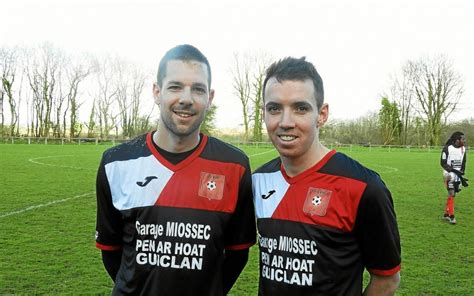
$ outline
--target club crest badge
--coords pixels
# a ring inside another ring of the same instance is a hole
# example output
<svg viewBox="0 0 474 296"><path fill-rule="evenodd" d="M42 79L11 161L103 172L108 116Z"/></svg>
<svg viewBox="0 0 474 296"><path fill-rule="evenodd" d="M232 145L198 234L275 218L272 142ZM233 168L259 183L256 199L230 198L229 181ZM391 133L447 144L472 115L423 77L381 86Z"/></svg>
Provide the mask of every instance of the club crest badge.
<svg viewBox="0 0 474 296"><path fill-rule="evenodd" d="M325 216L326 214L327 208L331 199L332 191L325 189L318 188L314 188L310 187L307 194L303 207L303 211L306 215L311 216L317 215L318 216Z"/></svg>
<svg viewBox="0 0 474 296"><path fill-rule="evenodd" d="M210 200L221 200L223 196L225 180L225 176L223 175L213 174L205 172L201 172L199 189L198 194L200 196L206 198Z"/></svg>

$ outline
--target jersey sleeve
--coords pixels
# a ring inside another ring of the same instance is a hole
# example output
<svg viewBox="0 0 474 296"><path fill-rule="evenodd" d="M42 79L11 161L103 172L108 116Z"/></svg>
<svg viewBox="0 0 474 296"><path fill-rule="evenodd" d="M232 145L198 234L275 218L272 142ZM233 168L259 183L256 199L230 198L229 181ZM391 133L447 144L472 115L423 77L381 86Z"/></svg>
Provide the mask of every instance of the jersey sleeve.
<svg viewBox="0 0 474 296"><path fill-rule="evenodd" d="M238 198L236 208L225 231L225 248L231 250L236 250L247 249L256 243L256 228L254 212L251 175L250 167L247 160L244 170L241 180L240 179Z"/></svg>
<svg viewBox="0 0 474 296"><path fill-rule="evenodd" d="M447 161L449 152L448 150L448 146L444 146L442 150L440 161L440 164L443 169L447 171L450 171L450 165L448 165Z"/></svg>
<svg viewBox="0 0 474 296"><path fill-rule="evenodd" d="M380 178L376 178L376 180L369 183L361 199L359 206L354 230L361 249L362 257L366 269L371 273L388 276L394 274L400 270L401 258L401 253L400 240L393 202L390 192L383 183Z"/></svg>
<svg viewBox="0 0 474 296"><path fill-rule="evenodd" d="M107 177L103 160L102 160L98 170L96 184L97 209L96 228L96 247L102 250L108 251L119 250L121 249L122 239L122 224L121 213L113 206L112 197L109 184Z"/></svg>
<svg viewBox="0 0 474 296"><path fill-rule="evenodd" d="M464 173L466 172L465 168L466 170L467 153L467 152L465 149L463 156L463 158L461 168L462 172Z"/></svg>

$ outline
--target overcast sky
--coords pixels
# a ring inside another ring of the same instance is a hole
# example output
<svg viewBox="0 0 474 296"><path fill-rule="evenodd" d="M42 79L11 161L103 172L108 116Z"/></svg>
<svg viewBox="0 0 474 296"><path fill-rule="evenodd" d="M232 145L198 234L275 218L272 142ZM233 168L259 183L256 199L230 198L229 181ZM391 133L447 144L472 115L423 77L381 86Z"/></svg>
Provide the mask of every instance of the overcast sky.
<svg viewBox="0 0 474 296"><path fill-rule="evenodd" d="M474 46L474 0L443 0L341 1L312 0L284 1L240 0L236 1L216 0L185 1L181 0L157 1L108 1L104 0L84 1L50 1L0 0L0 45L21 45L32 46L47 41L69 52L111 53L125 57L154 69L165 51L178 44L188 43L196 46L209 58L213 71L213 87L216 91L215 103L218 107L217 122L220 127L233 127L242 122L240 114L237 110L238 100L232 92L232 78L230 72L233 60L233 53L264 52L278 58L290 55L298 57L305 56L314 63L324 81L326 101L330 106L330 118L355 118L377 110L380 106L380 95L388 91L392 75L409 59L417 59L422 56L447 55L464 79L465 93L461 104L462 110L457 115L462 118L474 117ZM145 97L152 101L151 90L147 89Z"/></svg>

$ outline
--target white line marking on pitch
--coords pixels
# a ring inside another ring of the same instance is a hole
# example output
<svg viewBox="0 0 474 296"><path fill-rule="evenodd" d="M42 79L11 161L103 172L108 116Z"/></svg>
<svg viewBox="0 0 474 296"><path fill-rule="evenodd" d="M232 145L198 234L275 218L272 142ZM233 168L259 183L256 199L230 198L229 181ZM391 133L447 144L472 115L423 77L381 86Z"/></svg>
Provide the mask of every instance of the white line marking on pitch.
<svg viewBox="0 0 474 296"><path fill-rule="evenodd" d="M42 204L26 207L26 208L10 212L3 214L0 215L0 218L3 218L23 213L29 211L44 207L64 202L82 197L94 194L96 192L90 192L82 194L71 197L61 199L52 201Z"/></svg>
<svg viewBox="0 0 474 296"><path fill-rule="evenodd" d="M397 172L400 169L393 167L387 166L375 164L366 163L367 166L373 166L377 167L384 168L388 169L390 171L384 172L383 173Z"/></svg>
<svg viewBox="0 0 474 296"><path fill-rule="evenodd" d="M276 150L274 147L273 149L266 151L254 154L248 156L249 158L255 156L261 155L272 152Z"/></svg>
<svg viewBox="0 0 474 296"><path fill-rule="evenodd" d="M66 168L80 170L86 170L95 171L95 169L86 168L70 166L58 165L45 163L37 161L37 160L42 159L54 158L65 157L71 157L74 155L56 155L54 156L49 156L33 158L28 159L28 161L39 165L43 165L47 166L56 167Z"/></svg>

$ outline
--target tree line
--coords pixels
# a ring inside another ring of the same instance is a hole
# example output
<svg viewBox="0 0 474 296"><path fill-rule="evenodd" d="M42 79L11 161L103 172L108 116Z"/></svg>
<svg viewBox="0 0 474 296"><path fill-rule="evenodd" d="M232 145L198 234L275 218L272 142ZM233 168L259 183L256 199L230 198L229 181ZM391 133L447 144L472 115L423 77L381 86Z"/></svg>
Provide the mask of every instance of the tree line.
<svg viewBox="0 0 474 296"><path fill-rule="evenodd" d="M74 138L78 137L105 138L112 136L120 138L130 138L156 127L155 107L145 106L141 99L144 88L151 83L150 78L154 76L151 71L120 57L103 56L99 57L89 54L71 55L49 43L30 48L5 46L0 48L0 136L21 136ZM405 62L392 80L392 86L381 95L379 111L354 120L342 120L330 121L321 131L321 137L328 143L403 145L440 145L452 129L460 128L469 137L473 129L473 120L456 121L452 118L464 93L462 76L454 70L453 65L445 55L432 58L425 57ZM266 141L263 119L262 87L266 69L274 59L267 53L241 54L235 53L230 70L235 101L240 104L243 131L240 139L246 141ZM202 128L203 132L210 134L218 132L214 122L217 110L214 105L207 114ZM81 112L89 114L86 120L79 120L79 109L90 108ZM19 124L26 122L26 127Z"/></svg>
<svg viewBox="0 0 474 296"><path fill-rule="evenodd" d="M0 96L0 129L1 135L17 136L24 135L36 137L69 137L73 138L81 136L105 138L112 134L130 137L148 130L154 125L151 117L153 109L143 112L143 104L140 98L149 75L148 71L137 65L122 58L109 56L97 57L90 54L72 55L60 50L47 42L39 46L31 48L19 47L0 47L0 75L1 79ZM79 110L87 100L92 101L88 118L85 122L79 119ZM9 122L5 122L5 111L9 112ZM20 126L20 122L26 122L26 126Z"/></svg>
<svg viewBox="0 0 474 296"><path fill-rule="evenodd" d="M459 73L455 71L452 62L445 56L441 55L434 57L421 57L415 60L407 60L392 80L392 85L380 98L380 108L378 112L370 113L355 120L332 120L321 129L321 138L328 143L398 145L437 146L443 143L455 129L463 130L467 137L474 134L474 119L456 120L455 113L458 109L458 104L464 93L462 77ZM262 141L267 140L262 131L263 127L262 100L262 86L265 75L265 70L270 63L271 59L268 55L260 54L258 55L236 55L232 72L234 91L242 106L242 115L244 126L244 140Z"/></svg>

